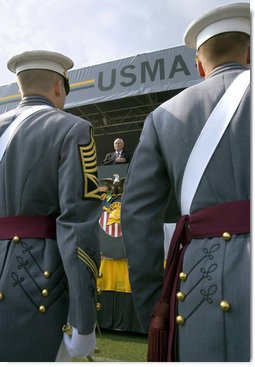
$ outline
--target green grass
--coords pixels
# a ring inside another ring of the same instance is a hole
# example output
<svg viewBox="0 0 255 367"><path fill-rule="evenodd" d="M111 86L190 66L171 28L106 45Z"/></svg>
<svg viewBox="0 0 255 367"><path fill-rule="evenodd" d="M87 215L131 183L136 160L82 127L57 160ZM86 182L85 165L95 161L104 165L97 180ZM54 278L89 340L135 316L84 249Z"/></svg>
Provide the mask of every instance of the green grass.
<svg viewBox="0 0 255 367"><path fill-rule="evenodd" d="M102 329L101 334L97 331L97 346L99 351L91 356L92 360L90 361L99 362L146 362L147 348L147 336L142 334L129 332L108 330ZM88 359L78 359L74 361L88 361Z"/></svg>

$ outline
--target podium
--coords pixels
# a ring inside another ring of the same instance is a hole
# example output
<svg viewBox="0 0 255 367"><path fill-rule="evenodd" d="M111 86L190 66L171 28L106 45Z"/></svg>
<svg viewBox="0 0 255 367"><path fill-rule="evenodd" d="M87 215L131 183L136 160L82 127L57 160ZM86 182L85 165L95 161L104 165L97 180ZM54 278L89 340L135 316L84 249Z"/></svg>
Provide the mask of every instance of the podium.
<svg viewBox="0 0 255 367"><path fill-rule="evenodd" d="M109 234L100 225L100 242L101 260L100 273L102 277L98 279L98 287L101 291L97 296L97 300L102 306L97 315L97 320L100 328L145 333L139 321L134 307L128 274L128 264L125 255L123 239L121 235L115 237ZM105 178L113 178L113 174L118 174L120 179L125 178L128 170L128 164L115 164L117 165L98 166L98 175L99 181ZM121 206L121 195L116 202ZM102 210L103 213L103 203Z"/></svg>

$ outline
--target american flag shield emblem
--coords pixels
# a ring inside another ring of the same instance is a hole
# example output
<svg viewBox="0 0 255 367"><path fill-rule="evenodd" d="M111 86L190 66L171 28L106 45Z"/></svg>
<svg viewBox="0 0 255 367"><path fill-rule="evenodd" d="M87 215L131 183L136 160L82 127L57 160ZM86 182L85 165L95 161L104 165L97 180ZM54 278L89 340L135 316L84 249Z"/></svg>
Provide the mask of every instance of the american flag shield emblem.
<svg viewBox="0 0 255 367"><path fill-rule="evenodd" d="M120 221L121 209L121 198L123 191L123 187L125 178L120 179L119 174L113 173L114 179L108 178L102 178L100 181L99 191L101 192L101 197L103 206L101 216L99 220L99 223L104 232L110 236L115 238L122 237L122 233Z"/></svg>
<svg viewBox="0 0 255 367"><path fill-rule="evenodd" d="M122 233L120 223L116 223L116 222L111 224L107 224L109 220L111 214L106 211L103 211L102 213L99 221L100 225L105 232L109 235L113 237L121 237L122 235Z"/></svg>

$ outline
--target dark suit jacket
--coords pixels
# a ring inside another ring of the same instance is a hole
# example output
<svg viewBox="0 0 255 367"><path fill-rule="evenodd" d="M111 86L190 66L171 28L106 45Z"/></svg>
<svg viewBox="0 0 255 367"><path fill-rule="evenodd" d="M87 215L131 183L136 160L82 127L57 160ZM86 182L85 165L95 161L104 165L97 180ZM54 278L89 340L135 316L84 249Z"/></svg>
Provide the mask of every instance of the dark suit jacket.
<svg viewBox="0 0 255 367"><path fill-rule="evenodd" d="M108 153L104 159L102 163L104 165L121 164L123 163L121 162L115 162L116 158L116 152L111 152L113 153ZM131 156L127 151L123 150L120 157L126 159L126 162L122 162L125 163L129 163L131 159Z"/></svg>

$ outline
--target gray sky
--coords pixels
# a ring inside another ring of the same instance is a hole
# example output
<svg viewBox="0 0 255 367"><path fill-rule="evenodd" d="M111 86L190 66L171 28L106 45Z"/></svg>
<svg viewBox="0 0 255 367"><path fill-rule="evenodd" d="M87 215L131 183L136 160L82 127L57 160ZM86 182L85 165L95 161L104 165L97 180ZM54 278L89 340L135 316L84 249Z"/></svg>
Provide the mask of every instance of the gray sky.
<svg viewBox="0 0 255 367"><path fill-rule="evenodd" d="M15 76L6 67L7 61L13 56L21 52L34 49L42 49L60 52L74 59L74 69L85 67L148 52L183 45L183 34L186 28L193 20L204 12L217 6L235 2L235 0L46 0L42 1L34 0L0 0L0 85L16 82ZM250 2L246 0L237 0L237 2Z"/></svg>

